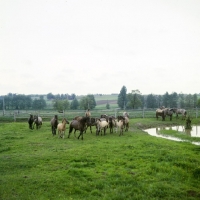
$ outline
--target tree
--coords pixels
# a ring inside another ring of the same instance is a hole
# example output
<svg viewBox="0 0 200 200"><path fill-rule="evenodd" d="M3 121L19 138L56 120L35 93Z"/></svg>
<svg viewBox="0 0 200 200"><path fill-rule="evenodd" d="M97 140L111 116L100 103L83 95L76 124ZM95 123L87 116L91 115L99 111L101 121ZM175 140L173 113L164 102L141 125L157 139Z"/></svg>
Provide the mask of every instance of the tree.
<svg viewBox="0 0 200 200"><path fill-rule="evenodd" d="M150 95L147 95L147 101L146 99L147 108L156 108L157 107L156 96L152 94L148 94Z"/></svg>
<svg viewBox="0 0 200 200"><path fill-rule="evenodd" d="M126 96L127 90L125 86L123 86L120 91L120 93L119 93L117 102L119 107L122 109L125 108L125 107L127 103L127 94Z"/></svg>
<svg viewBox="0 0 200 200"><path fill-rule="evenodd" d="M169 96L169 106L172 108L176 107L175 108L177 107L178 99L178 94L175 92L170 95Z"/></svg>
<svg viewBox="0 0 200 200"><path fill-rule="evenodd" d="M110 109L110 104L108 102L107 100L106 109Z"/></svg>
<svg viewBox="0 0 200 200"><path fill-rule="evenodd" d="M59 111L61 111L69 109L69 105L70 105L68 100L67 99L65 100L58 100L58 99L54 101L53 108Z"/></svg>
<svg viewBox="0 0 200 200"><path fill-rule="evenodd" d="M80 104L79 104L81 109L87 110L85 109L91 109L95 108L96 104L96 102L94 96L95 95L89 95L82 97L80 100Z"/></svg>
<svg viewBox="0 0 200 200"><path fill-rule="evenodd" d="M132 108L132 109L140 107L142 104L142 95L134 93L135 94L129 93L127 96L128 101L127 106L128 108Z"/></svg>
<svg viewBox="0 0 200 200"><path fill-rule="evenodd" d="M161 106L169 107L170 102L170 98L168 92L166 92L163 96L163 105Z"/></svg>
<svg viewBox="0 0 200 200"><path fill-rule="evenodd" d="M38 110L36 109L40 110L45 108L46 106L46 102L43 98L43 96L40 96L40 99L37 99L33 100L33 104L32 105L33 109L35 109Z"/></svg>
<svg viewBox="0 0 200 200"><path fill-rule="evenodd" d="M55 97L52 93L48 93L47 96L47 98L48 100L55 99Z"/></svg>
<svg viewBox="0 0 200 200"><path fill-rule="evenodd" d="M200 107L200 99L198 99L197 102L197 106Z"/></svg>
<svg viewBox="0 0 200 200"><path fill-rule="evenodd" d="M77 99L75 97L75 99L71 101L70 108L70 109L74 110L78 109L79 105L79 103Z"/></svg>
<svg viewBox="0 0 200 200"><path fill-rule="evenodd" d="M193 108L194 106L194 100L193 95L190 94L186 96L185 99L185 106L189 108Z"/></svg>
<svg viewBox="0 0 200 200"><path fill-rule="evenodd" d="M194 103L194 108L198 107L197 106L198 99L197 94L194 94L193 97L194 101L193 99Z"/></svg>

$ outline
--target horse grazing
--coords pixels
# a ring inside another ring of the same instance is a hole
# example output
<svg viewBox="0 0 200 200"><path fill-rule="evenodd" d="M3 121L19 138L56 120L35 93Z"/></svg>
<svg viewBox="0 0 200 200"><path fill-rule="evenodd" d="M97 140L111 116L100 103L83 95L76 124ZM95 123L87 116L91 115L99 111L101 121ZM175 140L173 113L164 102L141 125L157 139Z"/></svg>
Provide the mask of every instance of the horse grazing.
<svg viewBox="0 0 200 200"><path fill-rule="evenodd" d="M37 129L41 128L42 124L42 118L37 115L37 117L35 114L34 119L33 129L36 124L36 129Z"/></svg>
<svg viewBox="0 0 200 200"><path fill-rule="evenodd" d="M34 118L32 114L30 114L30 117L28 119L29 129L33 129L33 126Z"/></svg>
<svg viewBox="0 0 200 200"><path fill-rule="evenodd" d="M123 135L124 126L124 122L121 118L120 120L115 119L114 121L116 129L115 132L117 132L119 128L120 132L119 136Z"/></svg>
<svg viewBox="0 0 200 200"><path fill-rule="evenodd" d="M97 119L96 134L97 135L99 135L100 131L102 136L102 131L104 131L104 136L106 134L106 130L108 126L108 122L105 120Z"/></svg>
<svg viewBox="0 0 200 200"><path fill-rule="evenodd" d="M51 120L50 122L51 124L52 134L53 136L56 135L56 132L58 124L59 124L58 117L56 114Z"/></svg>
<svg viewBox="0 0 200 200"><path fill-rule="evenodd" d="M70 123L69 127L69 131L68 138L69 138L71 133L74 128L75 130L74 134L76 138L76 136L75 133L77 129L78 131L79 129L80 133L78 137L78 139L79 139L81 135L83 141L83 132L85 131L86 125L90 119L89 117L83 117L79 120L74 120Z"/></svg>
<svg viewBox="0 0 200 200"><path fill-rule="evenodd" d="M178 114L181 114L182 115L182 119L183 121L186 117L187 113L188 112L184 109L173 108L173 112L176 114L176 118L178 118Z"/></svg>
<svg viewBox="0 0 200 200"><path fill-rule="evenodd" d="M58 132L58 137L60 137L64 139L66 127L66 124L69 124L68 120L65 118L64 117L61 124L60 122L57 126Z"/></svg>

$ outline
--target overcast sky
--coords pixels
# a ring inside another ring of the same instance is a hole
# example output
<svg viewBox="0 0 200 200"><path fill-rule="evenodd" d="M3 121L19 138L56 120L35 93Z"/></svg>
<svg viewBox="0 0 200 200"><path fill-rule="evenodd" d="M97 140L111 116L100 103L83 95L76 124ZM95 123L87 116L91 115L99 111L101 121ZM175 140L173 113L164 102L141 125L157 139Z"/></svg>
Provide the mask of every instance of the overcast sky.
<svg viewBox="0 0 200 200"><path fill-rule="evenodd" d="M0 0L0 95L5 95L9 93L28 94L45 94L49 93L58 94L70 94L83 95L100 93L104 94L119 93L122 87L126 85L127 93L137 89L143 94L160 94L176 92L189 94L200 93L200 0L195 0Z"/></svg>

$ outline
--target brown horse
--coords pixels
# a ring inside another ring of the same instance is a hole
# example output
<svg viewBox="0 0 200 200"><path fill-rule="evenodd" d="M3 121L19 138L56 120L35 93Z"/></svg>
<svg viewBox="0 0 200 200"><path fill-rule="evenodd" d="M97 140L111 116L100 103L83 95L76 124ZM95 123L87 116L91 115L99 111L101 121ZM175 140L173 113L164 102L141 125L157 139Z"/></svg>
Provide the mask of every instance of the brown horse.
<svg viewBox="0 0 200 200"><path fill-rule="evenodd" d="M70 123L69 127L69 131L68 138L69 138L71 133L73 129L81 131L80 132L80 133L78 137L78 139L79 139L81 135L82 139L83 141L83 132L85 131L86 125L89 121L91 119L88 117L83 117L79 120L74 120ZM75 131L74 133L74 134L76 138Z"/></svg>
<svg viewBox="0 0 200 200"><path fill-rule="evenodd" d="M51 120L50 122L51 124L52 134L53 136L56 135L56 132L58 124L59 124L58 117L56 114Z"/></svg>
<svg viewBox="0 0 200 200"><path fill-rule="evenodd" d="M32 114L30 114L30 116L28 120L29 128L29 129L33 129L33 126L34 118Z"/></svg>

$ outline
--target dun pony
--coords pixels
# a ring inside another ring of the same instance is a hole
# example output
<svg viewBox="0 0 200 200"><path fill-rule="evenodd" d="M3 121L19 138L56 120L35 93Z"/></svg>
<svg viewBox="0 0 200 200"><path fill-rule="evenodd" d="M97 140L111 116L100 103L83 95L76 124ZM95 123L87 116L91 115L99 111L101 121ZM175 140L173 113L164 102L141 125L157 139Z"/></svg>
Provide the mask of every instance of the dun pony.
<svg viewBox="0 0 200 200"><path fill-rule="evenodd" d="M66 124L70 124L69 123L66 118L63 118L62 123L60 123L57 125L58 133L58 137L60 137L64 139L66 128Z"/></svg>

